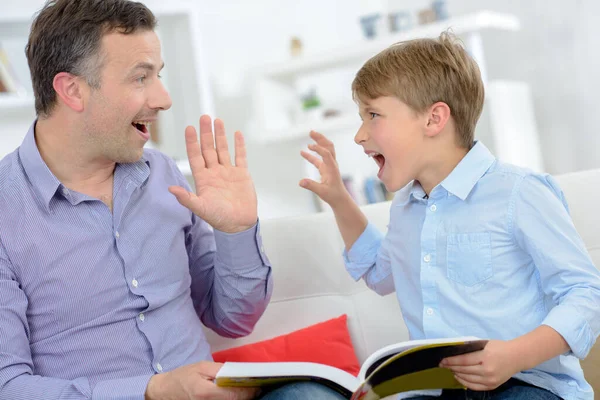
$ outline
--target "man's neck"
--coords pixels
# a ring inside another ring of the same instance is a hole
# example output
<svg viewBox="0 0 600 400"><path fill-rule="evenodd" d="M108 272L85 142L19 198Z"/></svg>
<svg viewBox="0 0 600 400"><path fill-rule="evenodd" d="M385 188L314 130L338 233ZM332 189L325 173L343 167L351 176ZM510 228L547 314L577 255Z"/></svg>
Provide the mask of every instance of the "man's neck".
<svg viewBox="0 0 600 400"><path fill-rule="evenodd" d="M102 160L86 152L86 147L81 136L81 132L66 121L57 116L37 121L35 128L35 137L37 146L41 156L48 167L61 183L67 187L88 194L85 189L95 191L94 188L105 187L110 180L112 184L112 178L116 164L112 161Z"/></svg>

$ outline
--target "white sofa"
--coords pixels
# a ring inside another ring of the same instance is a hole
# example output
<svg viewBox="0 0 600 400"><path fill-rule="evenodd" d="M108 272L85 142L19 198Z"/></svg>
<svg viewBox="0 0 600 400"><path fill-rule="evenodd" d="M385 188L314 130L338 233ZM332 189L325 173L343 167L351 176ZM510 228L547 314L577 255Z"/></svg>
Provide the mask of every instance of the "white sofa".
<svg viewBox="0 0 600 400"><path fill-rule="evenodd" d="M350 333L360 362L377 349L394 342L408 340L408 334L394 294L382 297L369 290L363 282L354 282L345 271L341 254L344 246L332 213L321 213L301 217L266 220L261 223L264 246L273 265L274 291L271 302L252 334L244 338L232 340L220 337L207 329L207 335L214 351L271 338L343 314L347 314ZM572 217L597 267L600 265L600 169L563 175L556 177L567 197ZM390 202L365 206L363 210L369 219L384 232L389 218ZM595 360L589 357L586 374L591 383L598 385L598 375L592 379L592 373L600 374L600 357ZM594 350L600 354L599 345Z"/></svg>

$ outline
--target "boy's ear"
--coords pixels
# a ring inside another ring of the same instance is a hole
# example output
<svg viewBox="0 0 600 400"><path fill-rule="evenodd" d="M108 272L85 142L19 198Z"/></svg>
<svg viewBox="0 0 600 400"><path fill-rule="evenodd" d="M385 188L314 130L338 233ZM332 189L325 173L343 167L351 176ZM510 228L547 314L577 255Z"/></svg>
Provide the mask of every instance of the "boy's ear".
<svg viewBox="0 0 600 400"><path fill-rule="evenodd" d="M451 111L449 107L446 103L442 102L437 102L432 105L427 112L426 136L433 137L437 135L443 130L451 116Z"/></svg>
<svg viewBox="0 0 600 400"><path fill-rule="evenodd" d="M53 87L58 96L66 106L76 112L80 112L83 111L84 105L84 92L85 88L82 87L82 82L80 78L72 74L65 72L59 72L54 78L53 83Z"/></svg>

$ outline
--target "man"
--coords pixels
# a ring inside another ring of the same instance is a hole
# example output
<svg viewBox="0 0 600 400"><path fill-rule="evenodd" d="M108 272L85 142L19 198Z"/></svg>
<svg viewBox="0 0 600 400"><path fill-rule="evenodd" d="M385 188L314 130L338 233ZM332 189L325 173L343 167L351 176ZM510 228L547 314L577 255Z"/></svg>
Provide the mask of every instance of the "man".
<svg viewBox="0 0 600 400"><path fill-rule="evenodd" d="M0 399L249 399L257 396L255 389L220 389L211 382L221 365L214 363L200 323L227 337L248 335L265 309L272 291L271 267L261 245L255 192L247 168L244 142L240 132L235 136L235 165L231 161L222 121L215 120L214 148L211 118L204 116L200 119L200 144L194 128L186 129L186 144L198 195L191 193L174 163L159 152L143 149L159 111L168 109L172 103L158 76L162 66L160 42L154 32L155 18L144 5L124 0L54 0L46 4L33 23L26 51L34 87L37 117L19 148L0 162ZM295 391L299 396L326 398L325 388L296 386L273 391L264 398L283 398Z"/></svg>

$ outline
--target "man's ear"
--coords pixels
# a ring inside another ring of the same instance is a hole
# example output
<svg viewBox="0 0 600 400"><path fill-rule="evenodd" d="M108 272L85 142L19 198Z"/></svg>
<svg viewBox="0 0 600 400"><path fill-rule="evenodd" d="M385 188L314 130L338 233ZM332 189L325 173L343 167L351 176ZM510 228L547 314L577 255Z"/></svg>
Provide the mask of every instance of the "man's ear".
<svg viewBox="0 0 600 400"><path fill-rule="evenodd" d="M427 112L427 118L426 135L430 137L435 137L443 130L451 116L451 111L449 107L446 103L442 102L437 102L430 106Z"/></svg>
<svg viewBox="0 0 600 400"><path fill-rule="evenodd" d="M82 87L83 82L80 78L72 74L65 72L59 72L54 78L53 83L53 87L58 96L66 106L76 112L80 112L83 111L84 105L84 96L85 88Z"/></svg>

